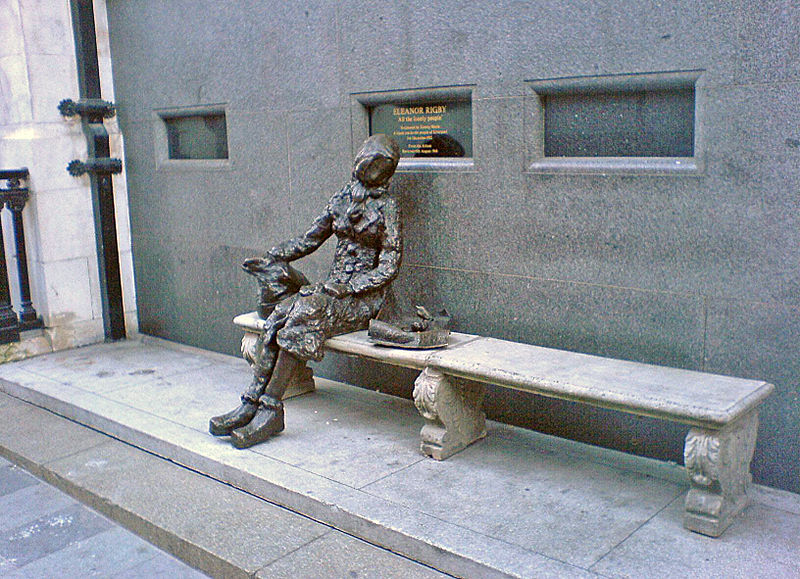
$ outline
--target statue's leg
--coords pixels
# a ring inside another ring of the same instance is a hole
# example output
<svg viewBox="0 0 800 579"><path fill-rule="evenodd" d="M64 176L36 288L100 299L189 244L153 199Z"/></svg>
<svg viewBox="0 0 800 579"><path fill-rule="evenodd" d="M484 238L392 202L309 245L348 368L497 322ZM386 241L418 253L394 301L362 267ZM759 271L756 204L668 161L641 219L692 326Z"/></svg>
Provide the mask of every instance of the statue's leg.
<svg viewBox="0 0 800 579"><path fill-rule="evenodd" d="M294 382L296 378L305 368L306 361L284 350L279 350L273 373L263 393L258 400L258 407L254 417L245 425L232 431L231 436L232 444L238 448L247 448L261 442L278 433L284 429L284 408L282 400L287 388Z"/></svg>
<svg viewBox="0 0 800 579"><path fill-rule="evenodd" d="M273 372L278 352L278 347L275 339L277 328L277 323L281 318L270 315L267 327L258 338L252 352L251 367L253 371L253 378L250 385L241 396L241 404L230 412L210 418L209 430L212 435L219 436L229 435L232 431L249 423L256 414L258 407L258 402Z"/></svg>
<svg viewBox="0 0 800 579"><path fill-rule="evenodd" d="M288 388L303 380L308 372L306 365L307 359L321 359L326 327L329 320L335 318L333 309L342 306L342 302L336 302L330 296L316 294L297 298L288 310L284 322L276 335L276 342L279 349L273 372L260 398L256 414L248 424L231 432L231 442L238 448L245 448L263 441L284 429L284 410L282 400Z"/></svg>

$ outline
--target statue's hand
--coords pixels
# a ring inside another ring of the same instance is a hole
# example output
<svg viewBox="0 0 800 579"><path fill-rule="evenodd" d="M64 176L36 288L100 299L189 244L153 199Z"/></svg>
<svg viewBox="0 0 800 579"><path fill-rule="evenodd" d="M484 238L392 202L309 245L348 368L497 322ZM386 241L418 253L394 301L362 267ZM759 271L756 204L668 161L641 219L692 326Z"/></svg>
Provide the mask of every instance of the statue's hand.
<svg viewBox="0 0 800 579"><path fill-rule="evenodd" d="M315 284L311 284L302 286L298 291L299 295L304 296L309 296L319 292L323 289L321 284L317 283Z"/></svg>
<svg viewBox="0 0 800 579"><path fill-rule="evenodd" d="M340 298L344 297L352 293L351 288L346 284L337 283L329 280L323 284L323 288L324 292L333 297Z"/></svg>
<svg viewBox="0 0 800 579"><path fill-rule="evenodd" d="M266 271L277 262L282 263L286 263L281 260L268 253L263 257L256 257L245 260L242 264L243 269L252 273L260 272L264 272Z"/></svg>

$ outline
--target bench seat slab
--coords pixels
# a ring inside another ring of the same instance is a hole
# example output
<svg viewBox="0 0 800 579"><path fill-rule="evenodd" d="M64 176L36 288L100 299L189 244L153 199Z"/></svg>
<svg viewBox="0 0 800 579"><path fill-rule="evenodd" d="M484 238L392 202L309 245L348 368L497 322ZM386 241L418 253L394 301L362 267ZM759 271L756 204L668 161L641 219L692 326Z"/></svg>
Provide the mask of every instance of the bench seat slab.
<svg viewBox="0 0 800 579"><path fill-rule="evenodd" d="M748 503L748 491L751 484L750 464L753 454L758 430L758 412L754 411L719 430L692 428L686 436L684 462L691 486L686 498L685 507L684 526L693 531L714 537L719 537Z"/></svg>

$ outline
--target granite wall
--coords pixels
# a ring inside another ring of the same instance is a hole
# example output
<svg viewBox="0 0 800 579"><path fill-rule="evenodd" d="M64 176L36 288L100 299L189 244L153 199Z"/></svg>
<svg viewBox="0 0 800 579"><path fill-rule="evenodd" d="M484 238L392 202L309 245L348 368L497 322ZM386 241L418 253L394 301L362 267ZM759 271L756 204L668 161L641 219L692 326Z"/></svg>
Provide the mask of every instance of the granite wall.
<svg viewBox="0 0 800 579"><path fill-rule="evenodd" d="M800 493L800 251L800 131L800 35L800 9L789 1L569 2L342 1L296 2L251 2L112 0L108 9L119 121L125 136L140 326L142 332L234 354L240 337L229 320L255 305L255 284L239 270L239 262L304 229L348 176L353 151L367 134L359 100L363 93L464 85L473 92L474 163L442 170L400 171L393 184L401 191L406 230L404 265L396 285L398 296L448 306L458 330L583 352L772 381L778 389L764 409L753 471L756 481ZM542 138L533 81L553 78L701 70L696 87L695 156L699 169L686 173L532 170ZM489 416L544 431L680 462L684 429L649 420L493 389L486 404ZM230 160L177 166L159 161L159 110L220 104L227 111ZM408 396L414 375L330 355L316 370L318 374ZM322 275L332 254L327 248L301 265L309 277Z"/></svg>

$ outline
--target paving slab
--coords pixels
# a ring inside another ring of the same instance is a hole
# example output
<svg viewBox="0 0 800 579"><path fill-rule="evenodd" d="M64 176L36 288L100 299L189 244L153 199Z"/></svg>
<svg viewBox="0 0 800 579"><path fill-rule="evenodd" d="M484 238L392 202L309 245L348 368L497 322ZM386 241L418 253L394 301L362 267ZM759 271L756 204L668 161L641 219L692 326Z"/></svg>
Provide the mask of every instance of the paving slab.
<svg viewBox="0 0 800 579"><path fill-rule="evenodd" d="M265 455L356 488L360 487L424 459L417 450L417 434L424 422L412 404L407 401L387 396L376 399L367 392L324 381L314 395L288 400L287 430L271 442ZM243 359L241 365L220 365L150 382L115 392L113 400L201 432L207 431L210 409L208 400L226 400L213 412L222 413L239 404L239 392L244 389L253 376ZM340 440L339 446L328 445L329 453L324 455L313 451L320 445L320 441ZM358 450L362 438L372 444L372 452L364 453ZM255 447L252 452L264 454L262 447ZM360 424L356 435L352 427L353 422ZM342 397L347 398L347 404L342 404Z"/></svg>
<svg viewBox="0 0 800 579"><path fill-rule="evenodd" d="M55 551L46 556L40 557L14 572L2 576L15 579L38 577L56 578L101 576L108 577L125 576L125 570L144 564L159 565L172 570L171 577L196 578L205 576L169 557L158 555L158 551L144 541L133 538L130 533L118 527L114 527L82 540L76 541L61 549ZM138 577L154 577L158 575L138 575Z"/></svg>
<svg viewBox="0 0 800 579"><path fill-rule="evenodd" d="M260 579L273 579L277 577L290 577L294 579L318 579L322 577L335 578L333 577L368 579L442 579L449 576L423 566L408 564L398 564L398 557L386 551L376 552L374 547L355 538L341 533L330 533L317 539L288 555L261 569L255 576Z"/></svg>
<svg viewBox="0 0 800 579"><path fill-rule="evenodd" d="M730 578L773 577L777 578L800 577L800 563L797 556L800 551L800 517L756 503L747 508L736 522L719 538L712 538L692 533L676 533L670 521L682 514L683 502L679 499L645 525L590 569L608 577L709 577Z"/></svg>
<svg viewBox="0 0 800 579"><path fill-rule="evenodd" d="M38 479L26 474L34 483L14 492L0 497L0 531L4 531L46 516L70 506L74 502L65 494L48 485L41 484ZM19 471L24 472L20 467L12 467Z"/></svg>
<svg viewBox="0 0 800 579"><path fill-rule="evenodd" d="M153 579L197 579L206 577L206 575L192 569L174 558L168 557L154 556L138 564L121 571L118 568L112 576L116 579L140 579L144 578Z"/></svg>
<svg viewBox="0 0 800 579"><path fill-rule="evenodd" d="M796 515L800 515L800 495L766 487L759 485L753 485L750 495L755 502L767 506Z"/></svg>
<svg viewBox="0 0 800 579"><path fill-rule="evenodd" d="M190 564L218 576L252 575L265 565L329 531L326 527L231 488L222 487L218 482L183 468L176 468L165 461L116 441L109 441L103 445L49 464L49 477L71 486L82 501L99 509L143 537L158 542L158 534L180 537L182 557ZM218 554L217 560L205 556L209 553ZM81 489L92 489L83 495Z"/></svg>
<svg viewBox="0 0 800 579"><path fill-rule="evenodd" d="M204 357L132 341L122 341L111 343L94 345L32 358L14 363L14 369L20 369L45 378L93 392L107 393L122 388L183 372L189 367L198 368L211 365L212 361ZM0 367L0 377L6 377L5 368Z"/></svg>
<svg viewBox="0 0 800 579"><path fill-rule="evenodd" d="M3 461L0 465L0 502L4 496L17 492L17 491L31 486L37 485L37 480L33 477L23 470L15 466L7 461Z"/></svg>
<svg viewBox="0 0 800 579"><path fill-rule="evenodd" d="M93 536L112 527L110 522L78 504L74 504L35 520L26 522L17 527L3 531L0 535L0 557L13 562L16 566L21 567L34 560L57 551L79 540Z"/></svg>
<svg viewBox="0 0 800 579"><path fill-rule="evenodd" d="M424 496L426 512L440 519L537 552L555 560L587 568L687 490L685 486L560 454L551 454L532 448L509 447L493 437L491 430L481 449L469 449L444 462L422 461L406 470L403 477L388 477L365 488L367 492L396 503L412 506ZM503 504L513 496L513 509Z"/></svg>
<svg viewBox="0 0 800 579"><path fill-rule="evenodd" d="M418 450L420 429L424 422L413 405L408 401L388 396L375 397L373 392L355 389L332 382L321 380L316 394L291 400L287 409L287 429L267 446L263 445L252 448L255 453L270 457L353 488L358 489L425 460ZM320 447L325 447L326 453L317 452Z"/></svg>
<svg viewBox="0 0 800 579"><path fill-rule="evenodd" d="M16 385L35 390L42 384L48 382L52 384L64 387L63 383L54 380L35 373L13 364L5 363L7 364L0 364L0 380L5 380ZM6 395L6 403L14 399L13 397Z"/></svg>

